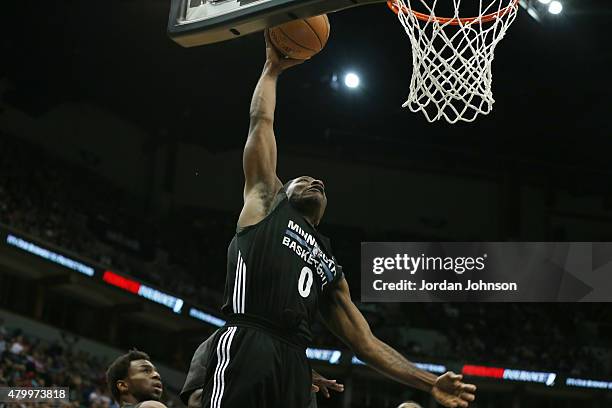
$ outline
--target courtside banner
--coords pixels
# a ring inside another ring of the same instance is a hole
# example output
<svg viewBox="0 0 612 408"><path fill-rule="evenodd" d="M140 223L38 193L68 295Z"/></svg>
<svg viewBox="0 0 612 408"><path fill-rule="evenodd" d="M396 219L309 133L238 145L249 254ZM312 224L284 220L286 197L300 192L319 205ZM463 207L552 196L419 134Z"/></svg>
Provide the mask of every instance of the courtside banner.
<svg viewBox="0 0 612 408"><path fill-rule="evenodd" d="M361 301L366 302L587 302L612 302L612 242L520 242L451 242L447 243L415 242L395 243L367 242L361 246Z"/></svg>

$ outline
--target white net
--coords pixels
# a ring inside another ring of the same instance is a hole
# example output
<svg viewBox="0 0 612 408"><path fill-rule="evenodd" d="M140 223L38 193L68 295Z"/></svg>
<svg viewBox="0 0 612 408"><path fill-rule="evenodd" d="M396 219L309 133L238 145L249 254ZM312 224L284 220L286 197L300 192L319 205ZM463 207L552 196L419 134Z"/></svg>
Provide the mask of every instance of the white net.
<svg viewBox="0 0 612 408"><path fill-rule="evenodd" d="M394 8L411 41L413 61L413 71L408 99L402 106L408 107L414 112L422 111L430 123L444 118L450 123L461 121L471 122L480 114L487 114L491 112L494 101L492 93L492 73L491 68L496 45L504 36L508 28L515 18L518 10L518 0L462 0L480 6L475 13L475 19L460 15L460 0L395 0ZM437 4L446 7L450 7L454 8L454 15L436 15Z"/></svg>

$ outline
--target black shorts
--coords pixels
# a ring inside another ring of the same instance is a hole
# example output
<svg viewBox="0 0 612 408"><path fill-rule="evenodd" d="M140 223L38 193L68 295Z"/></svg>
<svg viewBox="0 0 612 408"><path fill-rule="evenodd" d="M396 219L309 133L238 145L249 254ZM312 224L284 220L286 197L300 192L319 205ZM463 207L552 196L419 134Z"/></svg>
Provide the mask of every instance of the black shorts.
<svg viewBox="0 0 612 408"><path fill-rule="evenodd" d="M202 408L307 408L311 403L311 369L303 347L287 342L260 328L240 326L223 327L215 333L208 359L202 401Z"/></svg>

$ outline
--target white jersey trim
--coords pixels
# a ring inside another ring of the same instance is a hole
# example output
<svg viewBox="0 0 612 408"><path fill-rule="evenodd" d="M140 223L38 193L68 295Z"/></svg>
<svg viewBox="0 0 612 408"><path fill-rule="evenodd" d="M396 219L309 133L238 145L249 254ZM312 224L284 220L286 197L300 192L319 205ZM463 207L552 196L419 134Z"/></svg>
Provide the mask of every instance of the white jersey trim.
<svg viewBox="0 0 612 408"><path fill-rule="evenodd" d="M233 291L233 313L245 313L245 300L246 278L246 266L243 259L240 251L238 251L238 257L236 269L235 274L234 286Z"/></svg>

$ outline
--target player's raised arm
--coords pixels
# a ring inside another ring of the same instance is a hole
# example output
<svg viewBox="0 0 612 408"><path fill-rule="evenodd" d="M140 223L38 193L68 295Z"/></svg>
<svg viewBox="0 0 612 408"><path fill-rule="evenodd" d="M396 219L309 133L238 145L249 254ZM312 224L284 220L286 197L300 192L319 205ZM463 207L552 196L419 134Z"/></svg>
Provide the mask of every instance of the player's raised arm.
<svg viewBox="0 0 612 408"><path fill-rule="evenodd" d="M325 322L330 330L347 344L355 353L357 357L381 373L397 381L431 393L440 404L447 407L468 407L470 401L474 400L475 386L461 382L463 376L448 372L439 377L418 368L394 349L374 336L366 320L351 300L349 288L346 281L343 277L338 284L330 290L321 304L320 310Z"/></svg>
<svg viewBox="0 0 612 408"><path fill-rule="evenodd" d="M276 141L273 126L276 101L276 85L278 76L286 69L304 61L283 58L271 44L266 30L265 34L266 42L266 62L253 94L250 110L250 121L249 132L243 155L243 166L245 178L244 197L244 205L238 223L240 227L255 224L266 216L273 199L282 185L276 173L277 155Z"/></svg>

